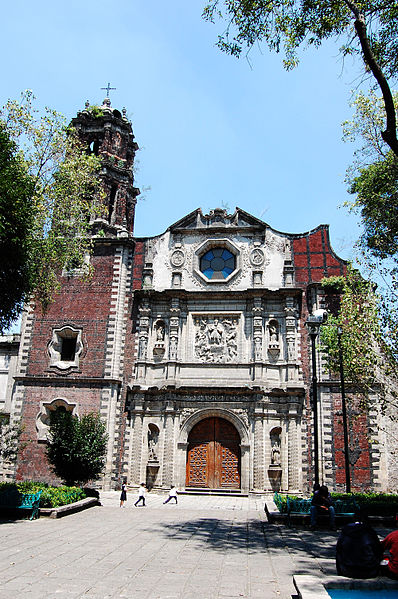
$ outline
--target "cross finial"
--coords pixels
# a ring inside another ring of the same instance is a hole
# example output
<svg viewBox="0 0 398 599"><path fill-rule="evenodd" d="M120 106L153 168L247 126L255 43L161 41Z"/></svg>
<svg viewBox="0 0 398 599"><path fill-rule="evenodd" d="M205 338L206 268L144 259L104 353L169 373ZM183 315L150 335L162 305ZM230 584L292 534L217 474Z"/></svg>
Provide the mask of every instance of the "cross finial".
<svg viewBox="0 0 398 599"><path fill-rule="evenodd" d="M112 87L110 87L110 84L109 81L107 87L101 88L101 90L105 90L107 92L107 96L109 99L109 92L112 90L116 90L116 88Z"/></svg>

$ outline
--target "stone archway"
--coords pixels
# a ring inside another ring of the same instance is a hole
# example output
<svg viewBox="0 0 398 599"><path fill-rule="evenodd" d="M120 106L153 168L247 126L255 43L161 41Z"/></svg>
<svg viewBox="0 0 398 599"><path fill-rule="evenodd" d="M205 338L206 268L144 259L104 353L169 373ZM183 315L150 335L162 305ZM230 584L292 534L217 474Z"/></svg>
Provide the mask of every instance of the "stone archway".
<svg viewBox="0 0 398 599"><path fill-rule="evenodd" d="M232 425L238 435L240 467L240 488L241 492L248 492L250 488L250 449L248 432L247 427L240 417L231 411L223 408L206 408L197 411L188 418L182 425L177 445L176 466L176 475L175 479L177 484L180 488L185 488L187 481L187 460L189 448L189 436L195 425L208 418L214 417L223 420Z"/></svg>
<svg viewBox="0 0 398 599"><path fill-rule="evenodd" d="M240 436L233 424L222 418L213 416L203 419L192 428L189 434L188 439L186 470L186 487L217 489L240 489L241 483L240 468L241 464L240 453Z"/></svg>

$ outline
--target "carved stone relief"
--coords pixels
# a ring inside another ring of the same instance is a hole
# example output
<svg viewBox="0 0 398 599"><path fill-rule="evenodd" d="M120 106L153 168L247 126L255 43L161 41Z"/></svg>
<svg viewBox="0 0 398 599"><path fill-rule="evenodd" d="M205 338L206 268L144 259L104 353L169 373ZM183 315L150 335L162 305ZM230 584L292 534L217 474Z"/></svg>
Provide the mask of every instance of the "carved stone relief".
<svg viewBox="0 0 398 599"><path fill-rule="evenodd" d="M204 362L219 363L234 362L237 358L237 339L239 318L236 316L221 317L216 315L208 315L204 316L194 316L194 323L195 331L194 340L194 344L195 357Z"/></svg>
<svg viewBox="0 0 398 599"><path fill-rule="evenodd" d="M171 252L170 261L173 267L177 267L178 268L182 266L184 264L185 260L185 254L183 250L179 249L175 249L175 250Z"/></svg>

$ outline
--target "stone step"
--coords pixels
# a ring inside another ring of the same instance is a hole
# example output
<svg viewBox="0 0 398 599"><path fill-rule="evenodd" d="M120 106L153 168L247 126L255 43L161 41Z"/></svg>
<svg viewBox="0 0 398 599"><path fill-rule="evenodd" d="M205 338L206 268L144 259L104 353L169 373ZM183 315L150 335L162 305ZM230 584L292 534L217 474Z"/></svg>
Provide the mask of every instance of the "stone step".
<svg viewBox="0 0 398 599"><path fill-rule="evenodd" d="M248 497L248 493L244 493L237 489L220 489L198 488L187 488L184 490L179 491L178 495L210 495L225 496L244 497Z"/></svg>

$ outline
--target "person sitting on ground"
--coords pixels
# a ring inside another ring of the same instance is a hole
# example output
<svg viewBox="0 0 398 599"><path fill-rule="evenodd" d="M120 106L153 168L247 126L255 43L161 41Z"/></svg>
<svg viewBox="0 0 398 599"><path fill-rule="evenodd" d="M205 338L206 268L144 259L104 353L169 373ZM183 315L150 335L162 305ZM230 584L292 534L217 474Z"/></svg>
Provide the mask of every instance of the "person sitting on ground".
<svg viewBox="0 0 398 599"><path fill-rule="evenodd" d="M354 521L343 527L336 546L336 567L338 575L354 578L372 578L379 576L379 566L382 553L382 549L380 541L377 534L369 524L366 517L357 513L354 517Z"/></svg>
<svg viewBox="0 0 398 599"><path fill-rule="evenodd" d="M389 577L394 579L398 579L398 529L388 534L385 538L381 544L383 552L388 552L387 564L383 565L381 569L382 573Z"/></svg>
<svg viewBox="0 0 398 599"><path fill-rule="evenodd" d="M316 525L317 521L317 516L320 514L329 514L330 525L332 529L335 529L335 512L334 508L332 504L332 499L327 487L323 484L318 490L314 492L312 499L310 512L311 516L311 528L314 529Z"/></svg>

